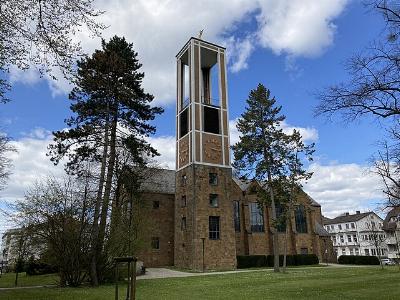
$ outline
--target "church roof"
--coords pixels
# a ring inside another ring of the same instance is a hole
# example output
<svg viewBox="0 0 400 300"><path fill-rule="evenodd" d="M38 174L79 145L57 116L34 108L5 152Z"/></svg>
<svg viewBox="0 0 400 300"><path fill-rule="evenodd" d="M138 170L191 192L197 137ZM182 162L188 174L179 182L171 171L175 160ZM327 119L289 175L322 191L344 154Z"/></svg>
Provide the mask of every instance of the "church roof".
<svg viewBox="0 0 400 300"><path fill-rule="evenodd" d="M233 181L237 184L242 191L247 191L248 187L250 186L252 182L248 180L242 180L235 177L232 177Z"/></svg>
<svg viewBox="0 0 400 300"><path fill-rule="evenodd" d="M171 194L175 194L175 170L151 168L150 168L145 171L144 178L145 178L142 183L141 186L142 191L147 192L158 193Z"/></svg>
<svg viewBox="0 0 400 300"><path fill-rule="evenodd" d="M317 222L315 222L315 232L320 236L330 236L330 234L326 231L322 225Z"/></svg>

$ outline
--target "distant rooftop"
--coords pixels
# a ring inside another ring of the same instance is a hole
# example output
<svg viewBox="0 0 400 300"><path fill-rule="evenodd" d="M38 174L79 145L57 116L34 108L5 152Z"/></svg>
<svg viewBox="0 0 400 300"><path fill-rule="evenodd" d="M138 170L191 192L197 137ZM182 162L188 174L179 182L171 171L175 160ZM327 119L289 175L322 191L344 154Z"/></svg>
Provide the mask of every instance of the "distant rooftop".
<svg viewBox="0 0 400 300"><path fill-rule="evenodd" d="M324 216L323 221L324 225L336 224L341 223L354 222L360 220L365 217L371 214L375 214L372 212L368 212L362 213L358 211L356 214L351 214L347 213L345 214L332 219L325 217Z"/></svg>

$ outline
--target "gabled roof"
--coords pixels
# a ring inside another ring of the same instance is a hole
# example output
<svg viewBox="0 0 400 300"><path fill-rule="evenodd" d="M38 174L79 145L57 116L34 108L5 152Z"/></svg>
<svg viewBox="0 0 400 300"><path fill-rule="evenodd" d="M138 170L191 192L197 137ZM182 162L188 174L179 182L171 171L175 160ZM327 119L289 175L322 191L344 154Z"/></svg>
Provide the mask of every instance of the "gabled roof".
<svg viewBox="0 0 400 300"><path fill-rule="evenodd" d="M142 191L147 192L158 193L171 194L175 194L175 170L151 168L150 168L145 171L144 175L144 179L141 185Z"/></svg>
<svg viewBox="0 0 400 300"><path fill-rule="evenodd" d="M242 180L235 177L232 177L233 181L237 184L242 191L247 191L247 190L251 184L253 182L249 180Z"/></svg>
<svg viewBox="0 0 400 300"><path fill-rule="evenodd" d="M317 222L315 222L315 232L320 236L330 236L330 234L326 231L322 225Z"/></svg>
<svg viewBox="0 0 400 300"><path fill-rule="evenodd" d="M355 222L371 214L376 214L372 212L366 212L364 213L360 213L344 215L339 216L335 218L331 219L325 217L324 220L324 225L336 224L340 223Z"/></svg>

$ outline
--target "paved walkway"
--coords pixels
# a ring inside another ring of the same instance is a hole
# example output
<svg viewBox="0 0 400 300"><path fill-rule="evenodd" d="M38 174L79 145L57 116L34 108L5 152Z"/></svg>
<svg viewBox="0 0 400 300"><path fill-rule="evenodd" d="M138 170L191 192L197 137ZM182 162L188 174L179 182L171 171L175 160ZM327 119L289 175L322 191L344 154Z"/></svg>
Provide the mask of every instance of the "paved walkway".
<svg viewBox="0 0 400 300"><path fill-rule="evenodd" d="M166 278L186 277L199 276L215 275L222 274L222 275L227 274L237 273L256 272L273 272L273 268L257 269L247 269L227 271L213 272L206 272L202 273L202 272L197 273L180 271L166 268L146 268L146 274L137 277L137 280L147 279ZM309 269L322 268L326 268L326 264L322 264L318 267L308 267L292 268L288 267L288 269L294 270L301 269ZM329 267L339 267L337 268L346 267L362 267L364 266L346 265L332 264L328 264Z"/></svg>

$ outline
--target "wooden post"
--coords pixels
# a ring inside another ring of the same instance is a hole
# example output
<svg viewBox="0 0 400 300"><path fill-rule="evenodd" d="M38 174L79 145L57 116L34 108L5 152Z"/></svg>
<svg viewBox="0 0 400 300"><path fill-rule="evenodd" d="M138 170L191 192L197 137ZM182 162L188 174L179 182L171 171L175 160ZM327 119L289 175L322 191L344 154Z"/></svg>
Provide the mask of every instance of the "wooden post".
<svg viewBox="0 0 400 300"><path fill-rule="evenodd" d="M119 277L118 270L118 263L116 263L115 266L115 300L118 300L119 297L118 292L118 275Z"/></svg>
<svg viewBox="0 0 400 300"><path fill-rule="evenodd" d="M132 276L131 279L131 300L135 300L136 298L136 270L137 264L137 260L136 256L133 260Z"/></svg>

